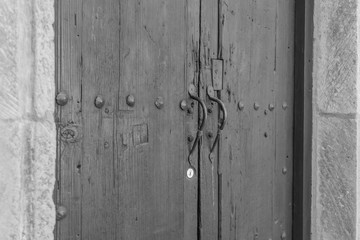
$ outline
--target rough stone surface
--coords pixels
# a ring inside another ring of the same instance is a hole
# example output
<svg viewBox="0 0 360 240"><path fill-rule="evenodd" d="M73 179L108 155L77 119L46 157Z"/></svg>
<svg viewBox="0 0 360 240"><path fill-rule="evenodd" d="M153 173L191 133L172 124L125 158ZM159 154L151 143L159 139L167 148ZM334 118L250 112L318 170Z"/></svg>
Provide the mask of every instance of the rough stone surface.
<svg viewBox="0 0 360 240"><path fill-rule="evenodd" d="M356 121L353 119L344 119L333 117L321 117L318 119L317 138L317 164L318 169L317 176L318 187L317 191L317 213L318 211L317 227L318 239L324 239L328 240L337 239L355 239L356 225L356 137Z"/></svg>
<svg viewBox="0 0 360 240"><path fill-rule="evenodd" d="M320 111L330 113L343 113L347 114L356 112L356 93L357 60L357 0L351 0L336 1L332 0L315 0L315 14L314 18L315 24L314 39L315 37L314 52L314 78L316 79L317 93L317 106Z"/></svg>
<svg viewBox="0 0 360 240"><path fill-rule="evenodd" d="M359 90L358 85L358 29L357 22L359 17L358 12L358 1L354 0L335 1L331 0L315 0L314 19L314 47L313 86L313 164L312 181L313 185L312 196L312 239L321 240L352 240L359 239L357 231L357 204L360 194L357 190L358 186L358 153L360 145L358 139Z"/></svg>
<svg viewBox="0 0 360 240"><path fill-rule="evenodd" d="M55 222L55 208L52 198L55 179L56 133L53 114L54 106L55 83L54 78L54 31L52 25L54 21L54 0L2 0L0 6L0 134L0 240L26 240L30 239L39 240L53 239L53 230Z"/></svg>

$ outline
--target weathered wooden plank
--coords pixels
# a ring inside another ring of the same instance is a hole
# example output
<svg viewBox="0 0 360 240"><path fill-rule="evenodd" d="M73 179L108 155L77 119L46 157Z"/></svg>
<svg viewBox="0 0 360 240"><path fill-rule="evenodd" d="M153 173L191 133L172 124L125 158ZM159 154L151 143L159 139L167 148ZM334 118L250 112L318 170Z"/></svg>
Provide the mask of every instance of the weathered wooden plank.
<svg viewBox="0 0 360 240"><path fill-rule="evenodd" d="M200 26L199 22L200 16L200 5L198 0L185 0L185 28L186 54L185 73L185 86L184 99L188 100L188 95L187 91L190 84L198 85L200 64L199 57L199 46ZM193 167L187 162L184 166L184 173L185 175L188 168L195 167L195 176L191 179L187 178L184 184L184 234L183 239L197 239L198 231L198 183L199 179L198 158L198 152L196 152L191 156ZM198 126L198 105L194 103L193 114L186 114L185 123L185 137L191 136L196 137L196 134ZM193 143L188 141L188 145L185 151L186 156L188 155ZM194 101L187 101L191 103ZM180 140L184 142L184 139Z"/></svg>
<svg viewBox="0 0 360 240"><path fill-rule="evenodd" d="M273 237L273 221L274 191L277 187L274 183L276 163L275 155L277 134L275 129L276 123L276 112L270 110L276 103L276 89L274 72L276 64L276 30L277 6L276 1L223 1L222 9L223 19L223 31L222 42L225 73L224 83L225 89L223 93L229 113L229 121L222 139L222 150L220 155L223 180L222 217L221 225L223 239L268 239ZM289 132L289 138L293 137Z"/></svg>
<svg viewBox="0 0 360 240"><path fill-rule="evenodd" d="M57 34L57 92L65 92L69 97L68 103L64 106L57 106L57 113L58 146L57 163L57 206L64 206L67 210L67 217L58 222L56 232L56 239L74 239L81 234L81 177L79 167L82 163L82 140L81 136L82 128L82 117L81 113L82 109L81 88L81 51L77 51L81 48L81 37L82 23L81 10L82 0L74 1L65 0L56 2L57 18L56 24Z"/></svg>
<svg viewBox="0 0 360 240"><path fill-rule="evenodd" d="M276 141L275 162L273 202L274 222L273 235L275 239L283 236L291 237L292 219L292 206L293 168L293 122L294 68L294 22L295 0L277 0L276 37L276 46L275 85L275 95L276 99L275 103L276 127Z"/></svg>
<svg viewBox="0 0 360 240"><path fill-rule="evenodd" d="M70 215L58 227L58 239L134 239L152 238L161 239L195 239L197 234L197 189L198 179L196 175L191 179L186 179L188 149L187 136L196 133L198 116L196 112L189 114L179 109L179 102L183 99L189 100L187 90L189 83L197 84L198 78L199 20L199 4L195 1L151 2L115 1L109 0L101 2L93 1L83 4L79 1L69 3L64 1L67 10L79 11L74 16L74 23L77 28L76 34L61 34L61 39L66 37L77 39L76 45L69 40L58 48L64 58L58 64L65 78L60 73L59 80L59 90L63 83L71 82L68 87L69 95L77 98L73 99L79 108L69 112L79 118L79 123L70 121L78 126L80 139L73 143L78 154L72 150L64 158L75 159L72 167L62 164L59 171L64 174L64 184L60 185L64 194L60 195L69 209ZM99 95L105 100L105 104L100 110L94 106L94 98ZM136 103L134 107L127 106L125 98L129 94L134 94ZM158 96L164 98L164 107L160 109L155 108L154 101ZM66 13L63 18L65 23L72 17L72 13ZM197 155L193 159L193 165L197 167ZM77 62L74 66L70 53ZM59 11L63 11L65 6L59 6ZM79 8L67 8L74 4ZM80 21L76 16L81 16ZM74 181L74 175L78 180ZM73 203L73 197L77 202Z"/></svg>
<svg viewBox="0 0 360 240"><path fill-rule="evenodd" d="M200 201L199 205L200 213L199 231L200 229L200 239L207 239L209 240L218 238L218 158L216 157L212 160L209 159L210 149L217 133L219 114L217 104L208 99L206 91L208 86L212 86L212 73L211 69L212 65L212 59L217 59L218 55L218 31L217 27L218 23L218 0L201 0L200 35L200 73L199 92L201 99L206 100L206 104L208 109L208 119L206 123L200 155L200 180L199 185ZM217 147L214 152L214 155L217 156Z"/></svg>
<svg viewBox="0 0 360 240"><path fill-rule="evenodd" d="M272 235L272 224L273 219L272 200L273 177L275 160L274 151L275 153L275 117L273 113L269 111L268 106L274 102L274 82L275 48L275 39L276 31L275 27L276 13L276 6L275 1L258 1L253 3L252 41L251 52L250 81L252 95L249 99L254 105L251 115L253 125L251 130L252 138L251 146L248 146L251 151L245 164L245 168L247 179L245 187L246 201L246 214L249 218L243 221L247 223L247 236L253 236L256 238L270 238ZM257 111L255 106L257 102L260 106Z"/></svg>
<svg viewBox="0 0 360 240"><path fill-rule="evenodd" d="M174 0L166 1L140 1L122 0L121 4L120 37L120 67L121 71L119 95L117 133L119 185L119 207L118 239L196 239L196 228L197 214L196 209L197 177L190 179L186 178L188 152L186 134L195 132L194 126L186 121L196 122L196 114L189 114L179 109L179 104L182 99L188 99L187 89L188 83L196 80L196 60L198 43L197 36L197 30L194 20L198 14L195 2ZM134 107L127 106L125 98L129 95L133 95L137 99ZM158 97L162 97L164 102L163 108L157 109L154 103Z"/></svg>
<svg viewBox="0 0 360 240"><path fill-rule="evenodd" d="M247 194L246 189L247 172L246 165L251 152L248 148L252 139L251 129L252 129L252 103L250 97L251 84L250 80L251 70L252 14L252 1L248 1L222 1L221 23L222 33L220 37L222 40L222 57L224 60L224 90L220 93L228 111L228 122L224 129L221 140L220 165L222 173L221 224L221 239L229 239L229 240L253 238L253 236L248 237L246 233L250 230L246 225L247 211L245 204ZM245 108L240 112L237 105L241 101Z"/></svg>
<svg viewBox="0 0 360 240"><path fill-rule="evenodd" d="M81 167L82 187L82 239L117 239L116 234L116 226L117 212L113 210L117 208L117 184L115 180L114 157L113 153L114 139L114 120L116 116L113 112L117 103L117 97L119 85L119 1L107 0L101 1L91 0L83 4L82 53L82 66L83 132L83 162ZM94 101L97 96L101 96L106 103L102 108L98 108L94 105Z"/></svg>

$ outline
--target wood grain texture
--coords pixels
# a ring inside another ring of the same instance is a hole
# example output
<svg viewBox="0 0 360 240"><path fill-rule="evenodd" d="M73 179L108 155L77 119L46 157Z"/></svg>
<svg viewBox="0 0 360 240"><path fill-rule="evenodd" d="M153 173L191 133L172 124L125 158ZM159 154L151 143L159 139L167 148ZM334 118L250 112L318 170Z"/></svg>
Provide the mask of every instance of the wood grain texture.
<svg viewBox="0 0 360 240"><path fill-rule="evenodd" d="M195 76L194 70L197 66L191 53L197 44L194 38L195 31L187 33L187 27L195 24L191 22L196 12L188 12L189 2L183 1L138 1L122 0L121 5L121 19L120 24L121 48L120 67L121 71L120 82L118 127L117 136L119 149L118 154L119 190L119 239L184 239L185 234L189 239L196 239L196 204L196 177L189 180L186 177L188 151L186 139L187 126L186 122L194 117L179 110L179 104L182 99L188 98L187 89L187 76ZM144 144L135 146L132 139L133 135L132 130L134 125L147 124L148 132L148 142ZM125 99L128 94L135 95L136 103L135 108L129 109L125 103ZM155 107L154 102L160 95L164 100L164 107L160 110Z"/></svg>
<svg viewBox="0 0 360 240"><path fill-rule="evenodd" d="M56 56L57 66L57 92L63 91L69 95L69 102L64 106L57 108L57 131L58 135L57 156L57 205L65 206L68 210L67 217L58 223L55 233L56 239L76 239L75 236L80 236L81 232L81 205L82 201L81 186L81 178L79 166L81 166L83 155L82 148L83 140L81 136L83 131L82 124L82 85L81 52L82 26L82 0L76 1L64 0L66 1L56 1L58 11L57 12L56 26L58 31L57 38L57 52ZM67 136L71 136L72 130L77 131L77 137L68 141Z"/></svg>
<svg viewBox="0 0 360 240"><path fill-rule="evenodd" d="M117 185L115 179L116 178L114 166L115 159L113 154L114 138L114 124L115 116L113 112L116 102L119 85L119 33L118 29L119 19L119 4L117 1L109 0L100 1L92 0L83 4L82 14L83 18L83 23L82 32L83 36L81 49L82 55L82 75L83 123L83 161L81 169L82 185L82 239L116 239L116 228L113 223L116 222L117 214L114 210L117 206L116 189ZM97 96L101 96L106 103L101 109L95 107L94 101Z"/></svg>
<svg viewBox="0 0 360 240"><path fill-rule="evenodd" d="M221 94L225 101L229 114L229 120L223 134L220 156L222 175L222 202L221 231L222 239L279 239L284 232L291 238L291 219L292 209L290 205L292 192L292 135L293 53L292 39L293 35L293 1L273 1L222 1L222 56L224 60L224 90ZM238 102L244 103L244 109L239 111ZM287 102L288 109L282 109L282 102ZM283 166L287 168L286 176L282 172ZM275 108L272 112L269 107L271 103Z"/></svg>
<svg viewBox="0 0 360 240"><path fill-rule="evenodd" d="M185 1L134 1L126 0L86 1L58 1L57 10L58 16L57 25L58 72L58 91L66 90L70 97L69 104L58 108L59 124L58 183L57 201L68 208L68 216L57 223L57 239L196 239L198 218L197 211L198 178L196 174L191 180L186 177L186 171L190 167L187 161L190 145L187 141L187 136L196 134L198 118L197 104L191 104L187 91L189 83L197 84L199 72L199 2L190 0ZM74 141L63 143L60 138L61 128L69 126L77 128L80 137ZM184 98L194 110L193 115L179 109L179 104ZM100 110L94 106L94 100L100 94L106 102ZM126 98L130 93L135 97L135 107L129 107L126 103ZM164 98L164 106L159 110L154 103L158 96ZM193 161L196 169L198 165L196 152Z"/></svg>
<svg viewBox="0 0 360 240"><path fill-rule="evenodd" d="M110 0L70 1L57 1L58 90L69 94L69 104L58 108L58 180L57 202L68 208L68 216L57 224L56 239L279 239L285 232L290 238L292 221L292 179L293 45L294 0L227 1L161 0L146 1ZM212 85L211 59L224 59L224 89L216 94L225 102L229 115L219 146L215 148L215 159L210 162L209 155L216 133L220 117L217 103L211 103L206 94L206 87ZM194 178L186 179L186 171L190 166L187 159L192 143L186 142L189 135L195 136L201 117L197 102L190 100L187 91L190 82L197 86L199 95L211 111L203 134L202 143L193 155ZM101 109L94 107L94 98L100 94L106 103ZM194 112L180 111L179 104L184 98ZM135 96L135 105L131 107L125 102L128 95ZM164 100L164 106L159 110L154 103L159 96ZM246 107L242 110L237 109L240 101ZM270 110L269 104L274 104L274 110Z"/></svg>
<svg viewBox="0 0 360 240"><path fill-rule="evenodd" d="M275 128L275 140L276 144L275 159L273 202L273 210L275 225L274 223L273 234L274 238L285 233L290 238L292 230L293 188L293 129L294 97L294 25L295 1L277 0L276 35L276 63L275 68L275 111L274 109L276 123Z"/></svg>
<svg viewBox="0 0 360 240"><path fill-rule="evenodd" d="M200 14L200 6L199 1L193 0L188 0L184 3L186 4L185 15L185 31L186 49L185 80L185 88L187 88L191 83L197 86L198 84L200 68L199 51L200 43L199 44L200 26L199 22ZM198 198L199 164L199 154L197 150L192 156L193 164L195 168L195 176L192 180L187 179L184 184L184 235L183 239L197 239L199 218L198 213L198 203L200 199ZM186 114L185 123L185 137L190 136L195 136L198 127L198 118L199 120L198 109L199 105L194 102L194 110L193 114ZM193 143L188 143L187 149L185 151L188 155ZM184 171L191 167L187 162L184 167ZM184 99L188 100L186 89L184 93L187 97ZM194 101L189 101L191 106Z"/></svg>
<svg viewBox="0 0 360 240"><path fill-rule="evenodd" d="M205 126L203 140L200 152L200 162L199 166L200 170L199 193L200 202L198 207L200 212L199 227L199 239L205 239L210 240L218 238L218 163L219 159L216 157L212 161L209 159L210 149L214 141L217 132L219 115L218 107L216 103L209 100L206 93L207 89L207 86L212 86L212 73L211 69L212 65L212 59L217 59L218 45L218 0L201 0L200 33L200 79L198 87L199 91L199 95L206 103L208 110L208 119ZM214 136L212 138L208 137L210 133ZM217 156L217 148L213 155Z"/></svg>

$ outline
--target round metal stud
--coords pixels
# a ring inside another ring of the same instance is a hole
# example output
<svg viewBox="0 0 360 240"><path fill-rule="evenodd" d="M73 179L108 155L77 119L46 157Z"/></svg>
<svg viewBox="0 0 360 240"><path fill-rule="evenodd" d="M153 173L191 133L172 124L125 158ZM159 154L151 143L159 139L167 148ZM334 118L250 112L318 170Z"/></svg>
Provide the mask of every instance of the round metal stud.
<svg viewBox="0 0 360 240"><path fill-rule="evenodd" d="M282 232L281 236L281 240L286 240L286 238L287 236L285 232Z"/></svg>
<svg viewBox="0 0 360 240"><path fill-rule="evenodd" d="M186 100L182 100L180 103L180 109L184 111L184 109L185 111L187 107L187 103Z"/></svg>
<svg viewBox="0 0 360 240"><path fill-rule="evenodd" d="M283 167L282 172L285 176L287 173L287 168L285 167Z"/></svg>
<svg viewBox="0 0 360 240"><path fill-rule="evenodd" d="M273 111L275 107L274 108L274 104L269 104L269 106L268 107L270 111Z"/></svg>
<svg viewBox="0 0 360 240"><path fill-rule="evenodd" d="M210 97L214 97L215 95L214 88L212 86L208 86L207 88L207 92Z"/></svg>
<svg viewBox="0 0 360 240"><path fill-rule="evenodd" d="M158 109L162 109L164 105L164 101L162 97L158 97L155 102L155 105Z"/></svg>
<svg viewBox="0 0 360 240"><path fill-rule="evenodd" d="M187 171L187 178L191 179L191 177L192 179L195 173L194 169L193 168L189 168Z"/></svg>
<svg viewBox="0 0 360 240"><path fill-rule="evenodd" d="M239 102L238 104L238 108L241 112L244 108L244 103L243 102Z"/></svg>
<svg viewBox="0 0 360 240"><path fill-rule="evenodd" d="M189 93L193 95L196 95L196 88L194 84L190 84L189 88L188 89Z"/></svg>
<svg viewBox="0 0 360 240"><path fill-rule="evenodd" d="M104 98L100 95L98 95L95 99L94 103L96 107L100 109L101 108L104 106L105 102Z"/></svg>
<svg viewBox="0 0 360 240"><path fill-rule="evenodd" d="M56 99L56 103L61 106L63 106L67 104L68 100L68 96L65 92L61 92L57 94Z"/></svg>
<svg viewBox="0 0 360 240"><path fill-rule="evenodd" d="M259 109L259 105L256 101L254 104L254 109L257 110Z"/></svg>
<svg viewBox="0 0 360 240"><path fill-rule="evenodd" d="M57 221L61 220L66 217L67 213L67 211L66 207L62 206L58 206L57 208L56 215L56 220L59 220Z"/></svg>
<svg viewBox="0 0 360 240"><path fill-rule="evenodd" d="M129 94L126 98L126 102L128 106L133 107L135 104L135 97L134 96L130 94L130 96Z"/></svg>
<svg viewBox="0 0 360 240"><path fill-rule="evenodd" d="M106 142L104 144L104 148L106 149L110 147L108 146L110 146L108 142Z"/></svg>
<svg viewBox="0 0 360 240"><path fill-rule="evenodd" d="M286 102L285 101L282 105L282 107L285 111L286 110L288 106Z"/></svg>
<svg viewBox="0 0 360 240"><path fill-rule="evenodd" d="M189 142L192 142L194 139L195 138L191 135L190 134L187 138L188 143Z"/></svg>
<svg viewBox="0 0 360 240"><path fill-rule="evenodd" d="M213 133L212 132L208 132L207 135L207 136L209 139L213 138Z"/></svg>

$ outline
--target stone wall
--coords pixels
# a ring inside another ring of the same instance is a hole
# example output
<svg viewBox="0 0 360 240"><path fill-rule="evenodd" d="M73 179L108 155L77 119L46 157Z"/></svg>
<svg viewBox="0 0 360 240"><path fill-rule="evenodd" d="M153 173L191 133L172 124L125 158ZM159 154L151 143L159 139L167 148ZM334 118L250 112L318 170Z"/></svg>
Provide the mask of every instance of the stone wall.
<svg viewBox="0 0 360 240"><path fill-rule="evenodd" d="M356 234L357 219L357 203L359 196L357 181L358 153L359 148L358 125L359 102L358 97L358 43L357 36L358 30L357 21L359 17L357 8L358 0L315 0L314 19L314 49L313 82L313 136L312 209L312 239L321 240L338 240L347 239L351 240L360 239Z"/></svg>
<svg viewBox="0 0 360 240"><path fill-rule="evenodd" d="M54 31L52 25L54 21L54 0L2 0L0 6L0 160L0 240L27 239L42 240L53 239L53 229L55 222L55 208L52 198L55 179L56 135L54 120L54 97L55 91L54 68Z"/></svg>

